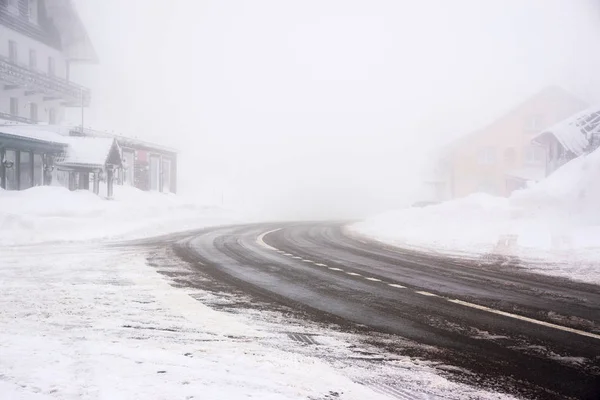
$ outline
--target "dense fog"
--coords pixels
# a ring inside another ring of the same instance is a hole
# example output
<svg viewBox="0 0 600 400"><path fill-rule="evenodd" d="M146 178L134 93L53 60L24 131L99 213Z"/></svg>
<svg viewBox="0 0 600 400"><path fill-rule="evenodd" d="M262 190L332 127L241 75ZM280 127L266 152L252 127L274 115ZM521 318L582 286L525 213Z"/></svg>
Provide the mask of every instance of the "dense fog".
<svg viewBox="0 0 600 400"><path fill-rule="evenodd" d="M180 192L196 194L206 200L241 209L262 218L352 218L409 204L420 199L423 178L441 146L487 123L545 86L558 84L589 103L600 100L600 54L595 50L600 36L600 2L589 0L408 1L386 0L252 0L182 0L160 1L136 0L75 1L101 61L97 66L83 66L73 71L73 79L93 89L93 102L84 123L94 128L112 130L174 146L180 150ZM69 117L78 124L80 114L76 111Z"/></svg>

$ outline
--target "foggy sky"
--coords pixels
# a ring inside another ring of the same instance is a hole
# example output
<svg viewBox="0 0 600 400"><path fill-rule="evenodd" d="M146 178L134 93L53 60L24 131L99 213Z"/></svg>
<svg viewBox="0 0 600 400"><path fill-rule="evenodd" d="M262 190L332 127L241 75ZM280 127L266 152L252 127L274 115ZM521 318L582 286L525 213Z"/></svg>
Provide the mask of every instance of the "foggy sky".
<svg viewBox="0 0 600 400"><path fill-rule="evenodd" d="M194 193L271 218L338 218L362 215L404 205L418 199L422 171L439 144L480 127L546 85L557 84L589 102L600 100L600 56L597 51L600 35L600 6L593 0L457 0L402 1L398 0L169 0L75 0L99 56L100 65L78 67L72 76L93 89L93 103L86 115L86 125L170 144L180 149L180 191Z"/></svg>

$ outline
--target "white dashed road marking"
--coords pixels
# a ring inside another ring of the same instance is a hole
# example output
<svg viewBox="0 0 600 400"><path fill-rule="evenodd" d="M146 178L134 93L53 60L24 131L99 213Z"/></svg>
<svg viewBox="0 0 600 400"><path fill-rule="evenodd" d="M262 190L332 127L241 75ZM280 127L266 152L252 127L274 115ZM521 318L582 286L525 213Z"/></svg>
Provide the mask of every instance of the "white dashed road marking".
<svg viewBox="0 0 600 400"><path fill-rule="evenodd" d="M415 291L415 293L426 296L433 297L441 297L436 294L424 291Z"/></svg>
<svg viewBox="0 0 600 400"><path fill-rule="evenodd" d="M427 291L419 291L415 290L414 293L430 297L436 297L449 302L471 308L512 318L531 323L576 334L582 336L588 337L600 340L600 334L596 334L543 321L503 311L460 300L447 298ZM303 259L275 248L264 242L264 237L269 234L280 230L281 228L260 234L256 241L260 246L277 252L286 256L301 260L307 263L314 263L316 266L325 267L331 270L344 272L351 276L362 276L361 274L352 272L346 272L339 268L329 267L325 264ZM402 289L406 289L406 287L398 284L383 282L385 284L391 287ZM382 282L382 279L371 277L365 277L365 279L374 282ZM203 265L200 261L198 264Z"/></svg>
<svg viewBox="0 0 600 400"><path fill-rule="evenodd" d="M450 302L472 308L496 314L529 322L532 323L560 330L573 333L584 336L596 339L600 339L600 335L567 327L546 322L527 317L522 316L502 311L479 305L463 301L456 299L446 299Z"/></svg>
<svg viewBox="0 0 600 400"><path fill-rule="evenodd" d="M397 284L388 284L388 286L396 288L404 289L407 287Z"/></svg>

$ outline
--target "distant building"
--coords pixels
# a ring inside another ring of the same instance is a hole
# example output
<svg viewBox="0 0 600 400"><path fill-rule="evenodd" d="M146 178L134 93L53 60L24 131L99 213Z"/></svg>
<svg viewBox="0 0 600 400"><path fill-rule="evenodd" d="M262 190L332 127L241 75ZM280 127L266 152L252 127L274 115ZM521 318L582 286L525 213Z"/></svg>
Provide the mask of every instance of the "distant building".
<svg viewBox="0 0 600 400"><path fill-rule="evenodd" d="M546 163L545 174L549 175L565 163L587 152L594 150L600 146L600 105L595 105L573 115L543 130L531 140L532 142L542 146L546 149Z"/></svg>
<svg viewBox="0 0 600 400"><path fill-rule="evenodd" d="M522 188L530 181L538 181L546 175L547 148L539 142L532 142L532 138L546 127L551 126L571 115L585 108L586 104L561 88L549 87L531 97L491 124L456 141L446 148L437 165L435 174L429 177L428 184L439 201L460 197L479 192L502 196L507 196L516 189Z"/></svg>
<svg viewBox="0 0 600 400"><path fill-rule="evenodd" d="M128 184L142 189L169 192L176 192L176 151L162 146L124 137L91 130L65 126L65 110L70 107L84 108L89 106L91 97L90 90L71 81L70 70L74 63L96 63L98 59L84 26L70 0L0 0L0 187L9 190L23 190L37 185L61 184L73 190L88 189L97 191L99 182Z"/></svg>

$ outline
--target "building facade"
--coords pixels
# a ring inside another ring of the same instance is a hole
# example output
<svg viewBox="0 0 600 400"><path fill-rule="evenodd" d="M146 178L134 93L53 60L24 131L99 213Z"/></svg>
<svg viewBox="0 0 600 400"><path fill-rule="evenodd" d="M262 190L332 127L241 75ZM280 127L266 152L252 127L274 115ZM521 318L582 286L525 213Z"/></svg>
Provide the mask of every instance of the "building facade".
<svg viewBox="0 0 600 400"><path fill-rule="evenodd" d="M524 187L529 181L537 181L545 177L548 150L543 144L532 141L536 134L548 127L585 108L586 104L561 88L555 87L548 87L525 101L503 116L482 129L470 134L451 144L444 152L439 161L436 179L429 184L435 186L433 190L438 196L436 202L466 196L473 193L481 192L501 196L507 196L515 190Z"/></svg>
<svg viewBox="0 0 600 400"><path fill-rule="evenodd" d="M108 188L114 183L134 186L146 191L176 192L177 156L173 149L137 140L87 129L70 127L65 124L65 110L70 107L84 108L89 106L91 97L90 90L70 80L70 68L77 63L97 63L97 57L84 26L70 0L0 0L0 187L9 190L24 190L33 186L59 184L74 190L97 190L100 181L107 182Z"/></svg>

